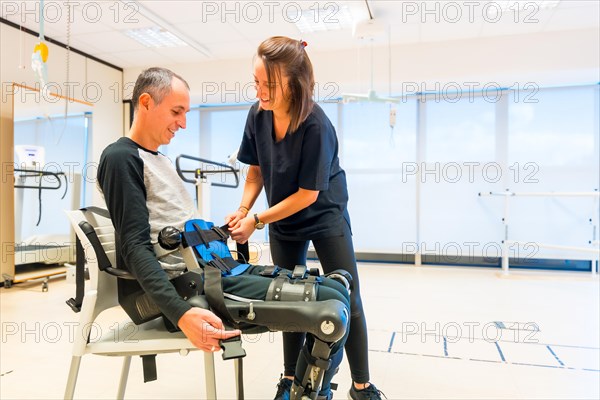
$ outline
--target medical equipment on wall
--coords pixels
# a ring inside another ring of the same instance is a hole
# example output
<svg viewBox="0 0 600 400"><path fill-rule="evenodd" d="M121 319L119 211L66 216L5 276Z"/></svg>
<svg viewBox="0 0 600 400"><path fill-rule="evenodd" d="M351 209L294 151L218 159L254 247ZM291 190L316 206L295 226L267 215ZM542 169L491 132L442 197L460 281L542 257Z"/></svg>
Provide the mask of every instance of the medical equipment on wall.
<svg viewBox="0 0 600 400"><path fill-rule="evenodd" d="M65 189L61 199L65 198L68 188L68 182L64 173L60 172L44 171L44 167L45 151L43 147L30 145L16 145L15 149L17 164L20 168L13 170L18 173L15 178L15 189L36 189L39 191L38 204L38 217L36 227L40 223L42 215L42 190L56 190L60 189L64 182ZM17 207L22 207L23 201L23 191L17 191L18 198L16 203ZM34 183L32 184L28 178L34 178ZM20 234L16 234L17 240L20 238ZM16 229L20 229L19 225ZM17 215L23 215L18 213Z"/></svg>
<svg viewBox="0 0 600 400"><path fill-rule="evenodd" d="M240 185L238 176L239 170L234 168L237 158L237 151L234 155L230 156L227 164L187 155L179 155L176 159L176 170L182 181L196 185L196 195L198 211L201 218L207 220L211 220L211 211L210 190L211 186L230 188L236 188ZM208 176L216 174L232 174L235 180L234 184L209 181ZM200 167L192 169L182 169L181 160L188 160L195 161L200 163Z"/></svg>
<svg viewBox="0 0 600 400"><path fill-rule="evenodd" d="M64 208L79 208L81 189L81 174L67 174L57 169L54 164L46 164L44 147L32 145L15 145L15 154L14 184L15 192L15 266L30 264L62 264L74 261L74 255L72 230L65 234L55 233L43 234L40 223L44 218L51 218L52 214L43 208L44 201L56 199L57 196L49 197L48 193L59 191L58 200L63 200L70 189L71 195L71 201L69 205L64 205ZM31 195L37 193L37 213L32 222L29 216L33 214L30 204L34 200ZM3 276L3 280L8 287L17 282L14 276Z"/></svg>

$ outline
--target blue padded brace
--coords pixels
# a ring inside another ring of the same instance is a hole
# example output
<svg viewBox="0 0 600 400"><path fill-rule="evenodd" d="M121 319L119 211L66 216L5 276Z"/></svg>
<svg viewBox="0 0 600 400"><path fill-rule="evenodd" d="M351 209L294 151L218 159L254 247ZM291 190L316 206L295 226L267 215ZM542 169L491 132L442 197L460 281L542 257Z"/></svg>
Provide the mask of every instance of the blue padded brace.
<svg viewBox="0 0 600 400"><path fill-rule="evenodd" d="M225 241L217 240L213 240L208 243L208 247L203 244L199 244L194 247L197 255L207 262L214 260L213 254L215 254L219 257L224 259L227 258L232 258L231 253ZM201 230L210 230L214 225L213 223L200 219L196 219L192 220L188 220L185 224L184 228L186 232L192 232L196 230L193 224L196 224ZM236 276L245 272L250 266L250 264L239 264L226 273L222 272L222 276Z"/></svg>

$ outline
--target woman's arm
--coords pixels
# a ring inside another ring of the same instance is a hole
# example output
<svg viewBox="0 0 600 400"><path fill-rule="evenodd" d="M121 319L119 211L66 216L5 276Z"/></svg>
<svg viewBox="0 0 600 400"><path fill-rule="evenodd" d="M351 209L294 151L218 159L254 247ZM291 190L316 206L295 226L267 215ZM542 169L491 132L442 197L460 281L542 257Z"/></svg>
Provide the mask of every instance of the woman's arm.
<svg viewBox="0 0 600 400"><path fill-rule="evenodd" d="M244 187L244 189L240 206L237 210L225 217L225 221L229 226L230 230L233 230L239 227L239 221L248 215L250 209L251 209L263 188L263 179L259 166L251 165L249 168Z"/></svg>
<svg viewBox="0 0 600 400"><path fill-rule="evenodd" d="M316 201L320 191L299 188L297 192L291 195L275 205L262 212L257 214L258 219L265 224L278 221L288 217L308 207ZM236 226L232 229L231 236L235 241L242 244L246 242L255 229L255 221L254 214L252 214L240 219Z"/></svg>

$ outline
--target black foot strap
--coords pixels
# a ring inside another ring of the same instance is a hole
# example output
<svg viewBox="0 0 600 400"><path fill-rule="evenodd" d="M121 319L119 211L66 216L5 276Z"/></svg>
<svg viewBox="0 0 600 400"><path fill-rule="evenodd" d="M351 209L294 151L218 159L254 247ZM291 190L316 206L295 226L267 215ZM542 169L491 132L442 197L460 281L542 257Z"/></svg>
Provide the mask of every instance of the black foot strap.
<svg viewBox="0 0 600 400"><path fill-rule="evenodd" d="M149 355L141 355L143 367L144 383L157 380L156 356L156 354Z"/></svg>

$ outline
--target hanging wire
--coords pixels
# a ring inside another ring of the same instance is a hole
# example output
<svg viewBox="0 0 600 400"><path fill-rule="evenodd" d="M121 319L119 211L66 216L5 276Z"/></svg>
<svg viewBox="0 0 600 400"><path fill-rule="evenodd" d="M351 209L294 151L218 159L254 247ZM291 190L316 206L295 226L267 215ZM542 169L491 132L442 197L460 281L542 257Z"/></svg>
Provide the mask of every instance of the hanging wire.
<svg viewBox="0 0 600 400"><path fill-rule="evenodd" d="M71 35L71 7L67 6L66 38L66 82L66 87L69 87L70 83L69 79L70 77L70 55L71 51L70 47ZM65 97L64 121L62 128L58 137L55 144L59 145L65 132L67 128L68 122L68 108L70 100L70 96L75 96L71 93L69 97L69 91Z"/></svg>
<svg viewBox="0 0 600 400"><path fill-rule="evenodd" d="M391 59L392 55L391 48L391 25L388 25L388 97L392 98L392 64ZM390 131L389 145L393 148L395 147L394 129L396 121L396 105L390 102L389 107Z"/></svg>

